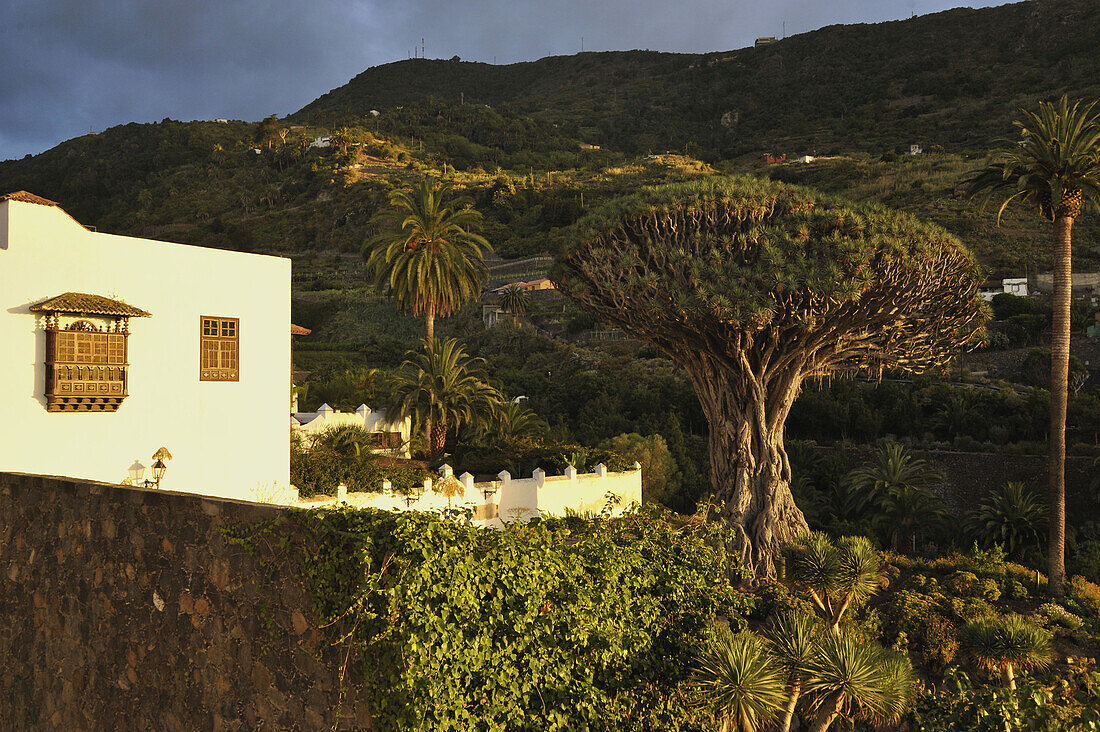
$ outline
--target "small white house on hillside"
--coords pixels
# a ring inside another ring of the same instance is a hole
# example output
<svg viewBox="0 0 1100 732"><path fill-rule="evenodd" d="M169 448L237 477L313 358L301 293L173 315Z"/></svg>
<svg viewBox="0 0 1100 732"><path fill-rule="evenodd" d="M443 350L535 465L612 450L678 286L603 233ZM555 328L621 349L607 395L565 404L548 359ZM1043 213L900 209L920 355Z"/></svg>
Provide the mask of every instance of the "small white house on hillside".
<svg viewBox="0 0 1100 732"><path fill-rule="evenodd" d="M142 481L156 477L150 468L159 455L166 466L160 488L242 499L289 485L289 429L285 413L290 366L290 260L88 231L53 202L22 191L0 197L0 380L4 417L0 425L0 470L57 475L119 483L143 465Z"/></svg>
<svg viewBox="0 0 1100 732"><path fill-rule="evenodd" d="M316 412L296 412L291 415L291 429L293 434L298 434L308 443L316 436L331 429L347 426L356 427L380 436L380 446L374 452L391 454L396 457L410 458L410 453L408 445L411 433L411 421L408 417L401 421L393 422L387 419L384 411L372 409L362 403L352 414L335 410L327 404L322 404Z"/></svg>

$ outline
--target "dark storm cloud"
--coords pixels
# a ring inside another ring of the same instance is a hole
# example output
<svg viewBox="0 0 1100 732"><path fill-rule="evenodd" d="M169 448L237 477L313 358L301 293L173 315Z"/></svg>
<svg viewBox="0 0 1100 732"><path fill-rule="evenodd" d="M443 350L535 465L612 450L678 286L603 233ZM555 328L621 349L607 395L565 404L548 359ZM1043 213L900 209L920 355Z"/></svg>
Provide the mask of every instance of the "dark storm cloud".
<svg viewBox="0 0 1100 732"><path fill-rule="evenodd" d="M423 36L429 56L506 63L580 51L582 35L585 50L649 48L653 50L699 52L743 47L762 35L793 34L834 23L875 22L942 10L951 0L512 0L144 0L0 0L0 131L0 159L36 153L72 136L131 121L227 118L256 120L270 113L288 114L372 65L407 58ZM998 4L995 0L969 3L982 6Z"/></svg>

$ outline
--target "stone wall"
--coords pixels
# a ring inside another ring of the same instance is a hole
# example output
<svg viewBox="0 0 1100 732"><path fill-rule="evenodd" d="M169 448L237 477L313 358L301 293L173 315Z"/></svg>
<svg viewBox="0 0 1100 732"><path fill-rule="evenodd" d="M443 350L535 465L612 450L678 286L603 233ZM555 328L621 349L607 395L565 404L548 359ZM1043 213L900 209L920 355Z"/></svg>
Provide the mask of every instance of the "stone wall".
<svg viewBox="0 0 1100 732"><path fill-rule="evenodd" d="M1047 483L1047 456L920 450L910 450L911 457L924 460L944 475L947 484L939 491L947 504L955 511L964 513L978 507L989 495L1011 480L1029 483L1045 496ZM1093 519L1096 506L1089 489L1091 473L1091 457L1068 457L1066 461L1066 481L1067 519L1072 523ZM856 465L871 458L874 449L868 446L844 448L849 461ZM821 446L817 449L824 454L838 448Z"/></svg>
<svg viewBox="0 0 1100 732"><path fill-rule="evenodd" d="M274 517L279 508L62 478L0 473L0 725L3 729L78 730L331 730L336 721L343 654L329 645L313 617L310 597L290 569L262 567L242 548L227 542L220 528ZM357 692L359 665L352 656L338 729L371 729L370 717Z"/></svg>

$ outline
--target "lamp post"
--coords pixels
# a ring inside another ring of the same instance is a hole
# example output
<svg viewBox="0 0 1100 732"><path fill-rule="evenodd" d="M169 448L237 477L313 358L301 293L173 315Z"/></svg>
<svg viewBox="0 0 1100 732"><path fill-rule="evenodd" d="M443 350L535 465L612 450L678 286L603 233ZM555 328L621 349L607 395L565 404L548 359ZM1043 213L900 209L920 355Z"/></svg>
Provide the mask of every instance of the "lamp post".
<svg viewBox="0 0 1100 732"><path fill-rule="evenodd" d="M149 480L143 480L144 475L146 468L139 460L135 460L128 470L128 474L132 485L146 487L159 488L160 483L166 471L167 466L163 459L158 458L151 467L153 479Z"/></svg>
<svg viewBox="0 0 1100 732"><path fill-rule="evenodd" d="M154 480L152 481L153 487L158 488L166 470L167 465L163 460L158 458L152 466L152 469Z"/></svg>

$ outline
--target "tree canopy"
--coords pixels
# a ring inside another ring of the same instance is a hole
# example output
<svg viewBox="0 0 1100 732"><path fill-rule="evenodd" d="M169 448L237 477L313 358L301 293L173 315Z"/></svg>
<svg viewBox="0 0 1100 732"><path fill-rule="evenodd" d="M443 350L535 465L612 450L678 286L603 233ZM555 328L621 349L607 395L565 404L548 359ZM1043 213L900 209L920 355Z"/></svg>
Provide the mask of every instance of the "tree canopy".
<svg viewBox="0 0 1100 732"><path fill-rule="evenodd" d="M886 368L916 371L943 368L955 351L976 343L987 315L977 291L983 278L970 253L945 230L878 206L851 204L802 188L739 176L645 188L603 206L577 223L551 274L559 289L600 318L663 350L688 373L710 425L712 481L725 515L737 525L748 565L771 575L778 546L807 528L789 493L790 469L782 443L785 418L805 379L861 370L880 375Z"/></svg>

